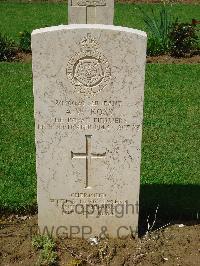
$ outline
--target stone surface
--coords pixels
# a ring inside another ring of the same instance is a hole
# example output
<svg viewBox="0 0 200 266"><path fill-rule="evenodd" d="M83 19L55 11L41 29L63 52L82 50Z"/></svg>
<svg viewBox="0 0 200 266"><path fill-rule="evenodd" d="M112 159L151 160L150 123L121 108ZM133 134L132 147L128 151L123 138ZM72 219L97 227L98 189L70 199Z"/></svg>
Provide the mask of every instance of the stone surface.
<svg viewBox="0 0 200 266"><path fill-rule="evenodd" d="M97 1L91 0L70 0L72 1L68 1L68 23L71 24L108 24L112 25L113 23L114 11L114 0L95 0Z"/></svg>
<svg viewBox="0 0 200 266"><path fill-rule="evenodd" d="M55 234L66 233L69 237L73 236L86 237L97 235L106 228L106 232L112 237L127 235L136 230L138 222L138 211L140 176L141 142L142 132L144 79L145 71L146 33L126 28L102 25L70 25L53 27L37 30L32 33L33 75L37 164L39 225L41 230L46 227Z"/></svg>

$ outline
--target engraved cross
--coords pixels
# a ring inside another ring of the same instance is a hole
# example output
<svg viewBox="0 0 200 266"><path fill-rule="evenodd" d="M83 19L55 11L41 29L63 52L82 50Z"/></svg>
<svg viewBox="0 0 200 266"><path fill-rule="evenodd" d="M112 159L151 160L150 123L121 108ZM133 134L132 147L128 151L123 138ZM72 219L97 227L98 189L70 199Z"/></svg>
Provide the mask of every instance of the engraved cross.
<svg viewBox="0 0 200 266"><path fill-rule="evenodd" d="M99 153L92 153L91 141L92 135L85 135L86 139L86 152L84 153L77 153L71 152L71 158L74 159L86 159L86 175L85 188L89 188L89 180L91 176L91 172L92 168L91 165L93 157L94 158L102 158L106 156L106 152L101 154Z"/></svg>

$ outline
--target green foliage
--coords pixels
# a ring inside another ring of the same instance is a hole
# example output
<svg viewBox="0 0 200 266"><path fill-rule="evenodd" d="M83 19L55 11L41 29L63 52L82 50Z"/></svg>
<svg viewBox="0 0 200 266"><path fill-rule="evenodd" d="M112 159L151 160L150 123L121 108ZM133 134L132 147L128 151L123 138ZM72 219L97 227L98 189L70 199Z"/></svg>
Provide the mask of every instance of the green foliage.
<svg viewBox="0 0 200 266"><path fill-rule="evenodd" d="M53 240L50 238L51 237L38 235L34 237L32 241L32 245L37 249L40 249L40 253L38 263L40 265L55 265L57 261L57 254L55 251L55 244Z"/></svg>
<svg viewBox="0 0 200 266"><path fill-rule="evenodd" d="M161 55L167 53L168 49L168 47L163 46L162 42L158 39L151 37L149 39L148 37L147 50L147 54L148 56L152 56Z"/></svg>
<svg viewBox="0 0 200 266"><path fill-rule="evenodd" d="M44 237L39 235L35 235L37 236L34 236L32 240L32 244L34 248L39 249L43 248L45 241L46 241Z"/></svg>
<svg viewBox="0 0 200 266"><path fill-rule="evenodd" d="M32 240L32 244L35 248L39 249L43 248L48 249L53 249L55 248L55 244L53 240L49 237L45 235L43 236L39 235L35 235L37 236L34 236Z"/></svg>
<svg viewBox="0 0 200 266"><path fill-rule="evenodd" d="M41 251L38 263L40 265L55 265L57 261L57 253L54 251L47 249L45 249Z"/></svg>
<svg viewBox="0 0 200 266"><path fill-rule="evenodd" d="M151 13L150 15L142 10L143 9L140 9L143 14L143 18L146 26L149 33L149 36L147 48L147 54L150 55L158 55L163 54L168 52L170 48L170 42L169 35L170 29L173 23L173 19L168 9L167 5L163 4L165 5L162 5L159 11L159 15L157 17L153 8L151 8Z"/></svg>
<svg viewBox="0 0 200 266"><path fill-rule="evenodd" d="M14 56L16 52L15 44L14 41L5 35L1 33L0 34L0 61L8 61L12 60L12 59Z"/></svg>
<svg viewBox="0 0 200 266"><path fill-rule="evenodd" d="M30 52L31 50L31 33L27 31L22 31L24 32L20 32L19 35L19 49L22 51L26 52Z"/></svg>
<svg viewBox="0 0 200 266"><path fill-rule="evenodd" d="M170 36L171 45L170 52L172 56L181 57L183 57L187 55L191 55L196 49L197 51L198 41L197 26L187 23L179 23L177 20L172 26L171 31L169 36Z"/></svg>

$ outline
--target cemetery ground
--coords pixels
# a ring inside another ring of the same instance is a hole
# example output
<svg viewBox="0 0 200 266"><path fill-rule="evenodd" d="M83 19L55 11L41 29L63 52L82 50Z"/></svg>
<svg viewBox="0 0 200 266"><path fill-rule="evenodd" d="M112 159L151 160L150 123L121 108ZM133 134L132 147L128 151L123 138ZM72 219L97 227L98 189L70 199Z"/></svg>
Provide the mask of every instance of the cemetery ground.
<svg viewBox="0 0 200 266"><path fill-rule="evenodd" d="M0 5L0 32L7 34L11 37L16 41L20 40L19 39L19 32L28 31L30 32L34 29L46 27L54 25L67 24L67 7L66 3L56 3L52 4L44 3L23 3L25 4L1 2ZM150 8L156 6L157 13L162 4L129 4L115 3L115 10L114 25L128 27L143 30L145 30L145 26L142 15L139 9L140 6L143 11L150 12ZM200 4L174 4L170 6L171 13L175 18L177 17L183 22L191 22L193 18L198 19L200 11Z"/></svg>
<svg viewBox="0 0 200 266"><path fill-rule="evenodd" d="M199 100L200 94L199 90L200 84L199 78L200 68L199 64L148 64L146 72L144 118L142 153L140 208L139 239L132 238L124 240L102 240L96 245L92 245L87 240L68 239L56 241L55 251L58 256L55 260L61 265L198 265L200 254L200 227L199 223L200 189L200 166L199 162L200 154L199 144L200 134L199 127L200 117ZM13 63L0 62L1 115L1 162L0 185L0 265L34 265L40 256L40 252L33 248L30 228L37 223L35 156L33 106L32 83L31 63L11 62ZM66 13L66 4L60 4L20 4L0 3L0 31L7 33L17 41L19 32L25 30L31 31L33 29L63 23ZM115 24L136 28L144 29L144 25L136 5L126 5L116 4ZM197 18L200 10L200 5L174 5L175 14L188 23L193 17ZM152 226L155 219L155 225L148 235L148 223ZM147 9L147 4L141 6ZM149 223L146 219L150 215Z"/></svg>
<svg viewBox="0 0 200 266"><path fill-rule="evenodd" d="M123 266L141 265L145 266L150 265L160 265L173 266L177 265L190 266L195 266L199 265L200 248L199 244L200 240L200 225L189 223L184 225L179 223L167 227L154 232L141 238L116 239L102 240L96 245L86 240L78 239L58 239L54 242L55 246L53 255L45 256L43 252L43 258L49 258L49 262L51 261L56 263L48 263L40 264L36 265L61 265L65 266L102 265ZM0 244L1 248L0 252L1 262L1 266L10 265L20 265L27 266L34 265L41 260L41 250L33 247L33 239L30 234L31 228L36 227L37 223L37 216L20 216L16 217L13 215L3 220L6 226L0 225L3 229L0 230Z"/></svg>
<svg viewBox="0 0 200 266"><path fill-rule="evenodd" d="M1 14L0 27L0 33L4 34L15 42L16 46L19 46L20 38L20 33L31 33L33 29L68 23L67 22L67 16L66 3L16 3L11 1L1 2L0 16ZM115 3L115 11L114 24L127 27L140 29L146 31L147 29L144 22L142 14L140 10L141 9L147 14L151 14L151 8L154 9L157 16L162 5L162 3L152 4L140 4L142 3L131 4ZM189 4L174 3L168 8L173 19L178 18L179 22L191 23L192 19L199 19L200 7L199 3ZM200 56L196 55L191 57L179 58L180 59L162 55L155 57L149 57L146 61L158 63L156 62L183 63L200 63ZM31 54L28 52L23 52L19 51L14 60L25 62L31 62ZM27 41L25 41L24 45L27 45Z"/></svg>
<svg viewBox="0 0 200 266"><path fill-rule="evenodd" d="M150 225L154 220L154 215L159 203L155 229L171 223L166 228L158 230L145 238L138 239L101 241L97 246L92 246L87 241L79 240L70 240L58 241L56 245L56 251L59 257L60 265L84 265L102 264L121 265L133 265L139 263L143 265L159 265L163 263L167 265L198 265L197 261L199 254L200 227L198 218L199 204L199 151L198 147L199 135L199 82L198 77L199 65L148 64L146 76L144 120L142 159L141 193L140 198L141 207L140 218L140 232L143 236L147 231L147 217L150 213ZM4 264L17 265L22 261L22 265L30 265L38 260L39 252L31 246L30 225L37 225L37 216L31 214L36 213L36 188L34 134L32 83L31 74L31 64L11 63L0 63L2 122L2 167L0 187L1 189L0 200L2 216L0 236L1 254ZM176 224L184 224L184 227L180 227Z"/></svg>

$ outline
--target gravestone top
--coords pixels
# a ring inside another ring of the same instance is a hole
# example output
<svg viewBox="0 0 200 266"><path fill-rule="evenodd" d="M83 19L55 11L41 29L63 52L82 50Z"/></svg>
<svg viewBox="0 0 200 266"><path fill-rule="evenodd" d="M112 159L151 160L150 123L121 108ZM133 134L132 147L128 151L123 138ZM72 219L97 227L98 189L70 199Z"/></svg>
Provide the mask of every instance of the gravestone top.
<svg viewBox="0 0 200 266"><path fill-rule="evenodd" d="M114 0L71 0L69 1L68 2L68 23L71 24L113 24L114 10Z"/></svg>
<svg viewBox="0 0 200 266"><path fill-rule="evenodd" d="M119 32L125 32L135 34L144 39L148 38L146 32L136 29L126 27L110 25L94 24L90 25L84 24L77 24L79 25L73 24L69 24L71 25L62 25L47 27L33 30L32 35L32 36L45 33L54 32L60 32L66 30L72 30L79 29L77 30L86 29L91 29L107 30ZM82 42L84 40L83 38Z"/></svg>

